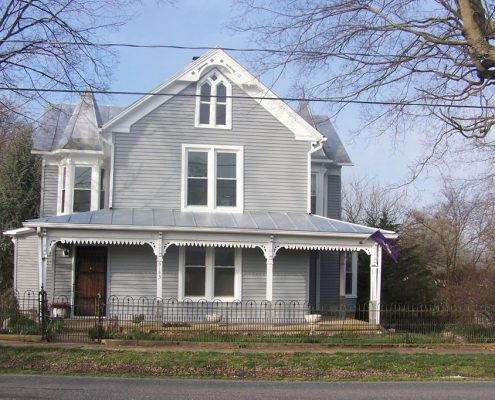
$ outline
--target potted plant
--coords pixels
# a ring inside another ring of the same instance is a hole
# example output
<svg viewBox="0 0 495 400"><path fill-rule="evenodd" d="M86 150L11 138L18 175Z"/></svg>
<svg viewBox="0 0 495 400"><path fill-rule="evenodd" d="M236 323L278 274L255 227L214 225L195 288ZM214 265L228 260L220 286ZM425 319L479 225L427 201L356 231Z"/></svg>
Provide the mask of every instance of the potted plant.
<svg viewBox="0 0 495 400"><path fill-rule="evenodd" d="M65 302L56 302L51 304L50 309L51 307L51 311L52 317L57 318L68 318L70 313L70 309L71 307L69 303Z"/></svg>

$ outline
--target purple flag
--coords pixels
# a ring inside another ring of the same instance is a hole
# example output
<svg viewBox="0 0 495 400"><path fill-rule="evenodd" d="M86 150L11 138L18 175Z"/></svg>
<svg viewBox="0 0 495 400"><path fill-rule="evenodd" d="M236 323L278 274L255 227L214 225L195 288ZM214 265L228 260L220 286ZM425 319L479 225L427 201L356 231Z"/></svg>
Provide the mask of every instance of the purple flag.
<svg viewBox="0 0 495 400"><path fill-rule="evenodd" d="M370 237L372 239L377 243L378 243L383 250L390 256L395 263L399 263L398 262L399 255L397 251L392 245L384 236L378 229L377 231L373 233Z"/></svg>

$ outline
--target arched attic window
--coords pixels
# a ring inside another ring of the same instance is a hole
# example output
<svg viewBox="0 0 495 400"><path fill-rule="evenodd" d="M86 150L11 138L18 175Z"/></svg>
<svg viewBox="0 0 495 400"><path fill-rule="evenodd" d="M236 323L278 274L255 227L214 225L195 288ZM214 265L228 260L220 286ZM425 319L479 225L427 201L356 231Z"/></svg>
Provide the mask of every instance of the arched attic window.
<svg viewBox="0 0 495 400"><path fill-rule="evenodd" d="M231 115L232 101L231 97L232 89L229 81L222 76L218 71L214 70L198 82L196 114L196 127L202 127L223 128L227 129L231 128Z"/></svg>

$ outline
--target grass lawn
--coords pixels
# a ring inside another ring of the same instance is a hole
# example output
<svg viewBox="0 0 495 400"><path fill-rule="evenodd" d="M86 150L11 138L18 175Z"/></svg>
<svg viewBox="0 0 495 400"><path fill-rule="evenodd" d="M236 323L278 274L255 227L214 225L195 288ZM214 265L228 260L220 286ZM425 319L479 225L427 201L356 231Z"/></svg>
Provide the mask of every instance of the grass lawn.
<svg viewBox="0 0 495 400"><path fill-rule="evenodd" d="M332 354L310 353L238 353L170 351L97 350L45 348L41 347L23 348L0 346L0 373L28 373L45 374L117 376L210 378L310 380L408 380L475 379L491 380L495 378L495 355L487 354L404 354L391 352L377 353L336 353Z"/></svg>

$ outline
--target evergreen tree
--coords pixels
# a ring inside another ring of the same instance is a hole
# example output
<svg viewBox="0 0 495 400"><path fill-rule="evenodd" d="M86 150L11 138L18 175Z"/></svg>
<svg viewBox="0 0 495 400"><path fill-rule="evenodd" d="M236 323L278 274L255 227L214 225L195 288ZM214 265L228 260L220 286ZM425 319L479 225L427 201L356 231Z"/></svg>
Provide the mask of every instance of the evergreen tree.
<svg viewBox="0 0 495 400"><path fill-rule="evenodd" d="M396 263L389 257L382 252L382 283L381 304L421 304L434 302L438 294L432 273L427 267L418 245L405 243L401 234L401 226L390 220L386 211L382 211L381 215L377 218L368 217L365 223L369 226L374 226L380 229L394 231L399 233L399 237L391 242L398 251L400 262ZM358 261L358 303L365 304L369 302L370 268L370 257L361 251Z"/></svg>
<svg viewBox="0 0 495 400"><path fill-rule="evenodd" d="M31 127L20 123L16 127L14 137L1 149L0 166L0 232L10 229L19 228L25 220L39 215L40 186L41 181L40 177L41 165L39 158L31 153L32 146ZM12 286L13 256L11 239L3 234L0 237L0 291Z"/></svg>

